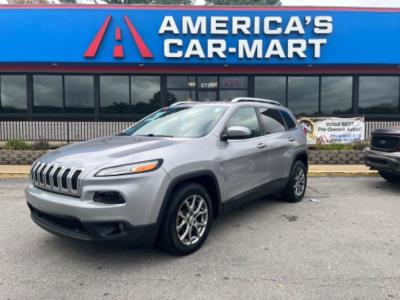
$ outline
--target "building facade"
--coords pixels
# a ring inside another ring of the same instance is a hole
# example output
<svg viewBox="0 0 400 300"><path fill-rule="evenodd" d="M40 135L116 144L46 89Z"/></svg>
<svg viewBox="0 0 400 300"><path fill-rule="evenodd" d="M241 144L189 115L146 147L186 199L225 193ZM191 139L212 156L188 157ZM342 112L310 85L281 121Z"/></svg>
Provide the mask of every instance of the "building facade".
<svg viewBox="0 0 400 300"><path fill-rule="evenodd" d="M260 7L192 7L90 6L5 6L0 8L0 120L9 121L25 120L134 121L159 108L180 100L206 101L227 100L241 96L259 97L277 100L290 108L299 116L365 116L367 120L400 121L400 10L393 9Z"/></svg>

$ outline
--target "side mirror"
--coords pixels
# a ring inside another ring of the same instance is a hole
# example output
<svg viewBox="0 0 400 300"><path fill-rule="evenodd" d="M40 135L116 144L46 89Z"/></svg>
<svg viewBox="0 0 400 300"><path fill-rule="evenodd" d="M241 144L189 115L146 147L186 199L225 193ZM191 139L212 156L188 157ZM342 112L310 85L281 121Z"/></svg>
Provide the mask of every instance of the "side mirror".
<svg viewBox="0 0 400 300"><path fill-rule="evenodd" d="M244 139L249 138L253 135L252 134L251 130L245 127L241 126L230 126L226 131L221 137L221 140L226 141L230 139L234 139L238 140L239 139Z"/></svg>

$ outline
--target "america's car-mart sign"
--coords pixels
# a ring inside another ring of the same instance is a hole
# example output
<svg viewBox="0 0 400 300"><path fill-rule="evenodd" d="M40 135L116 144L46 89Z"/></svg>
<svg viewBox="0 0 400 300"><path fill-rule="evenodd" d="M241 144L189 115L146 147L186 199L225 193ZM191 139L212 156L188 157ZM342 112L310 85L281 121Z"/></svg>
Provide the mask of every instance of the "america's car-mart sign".
<svg viewBox="0 0 400 300"><path fill-rule="evenodd" d="M60 64L64 63L93 64L200 65L282 65L400 65L400 37L398 33L400 26L400 10L376 10L305 8L237 8L113 6L75 6L17 7L0 7L0 64L43 63Z"/></svg>

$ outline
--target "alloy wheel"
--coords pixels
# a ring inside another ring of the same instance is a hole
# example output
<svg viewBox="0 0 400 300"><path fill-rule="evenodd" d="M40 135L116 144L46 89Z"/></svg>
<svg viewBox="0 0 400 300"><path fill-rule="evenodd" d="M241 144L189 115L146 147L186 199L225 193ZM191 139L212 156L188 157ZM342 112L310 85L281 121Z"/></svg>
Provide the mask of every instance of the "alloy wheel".
<svg viewBox="0 0 400 300"><path fill-rule="evenodd" d="M306 182L306 177L304 169L300 167L297 167L295 171L294 181L294 185L293 187L295 195L299 197L300 196L302 196L305 190Z"/></svg>
<svg viewBox="0 0 400 300"><path fill-rule="evenodd" d="M208 224L209 212L206 201L202 196L198 195L191 195L184 200L180 206L178 210L176 221L176 231L179 239L183 244L187 246L191 246L197 243L201 238L204 234L207 228Z"/></svg>

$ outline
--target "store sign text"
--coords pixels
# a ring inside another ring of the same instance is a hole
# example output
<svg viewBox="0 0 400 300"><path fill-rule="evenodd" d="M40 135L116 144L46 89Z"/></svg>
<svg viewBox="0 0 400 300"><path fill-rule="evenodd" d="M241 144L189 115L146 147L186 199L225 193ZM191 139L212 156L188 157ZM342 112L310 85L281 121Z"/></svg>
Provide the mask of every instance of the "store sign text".
<svg viewBox="0 0 400 300"><path fill-rule="evenodd" d="M285 59L300 58L304 59L310 56L316 59L321 57L322 48L328 43L328 37L333 31L333 20L331 16L308 16L304 17L292 16L286 20L280 16L255 17L243 16L213 16L209 17L203 16L182 16L178 21L172 16L165 16L160 26L158 34L166 37L164 41L164 57L169 58L194 58L208 59L217 58L224 59L233 54L240 59L267 59L274 58Z"/></svg>

